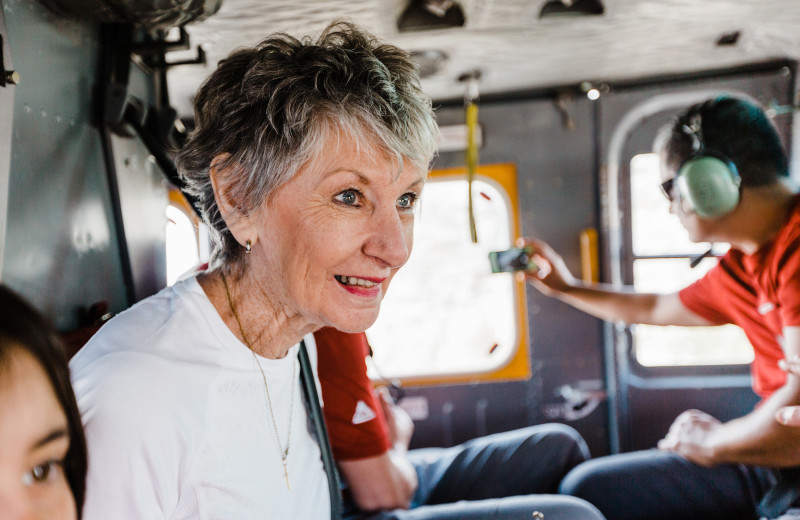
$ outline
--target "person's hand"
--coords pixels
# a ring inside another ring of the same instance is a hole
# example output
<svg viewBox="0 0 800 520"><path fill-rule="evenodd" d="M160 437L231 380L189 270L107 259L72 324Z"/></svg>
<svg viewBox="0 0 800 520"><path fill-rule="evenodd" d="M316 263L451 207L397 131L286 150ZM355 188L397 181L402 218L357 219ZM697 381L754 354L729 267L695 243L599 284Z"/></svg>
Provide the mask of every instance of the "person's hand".
<svg viewBox="0 0 800 520"><path fill-rule="evenodd" d="M787 406L779 409L776 414L776 419L778 423L788 426L800 427L800 406ZM781 360L779 362L779 367L788 373L800 377L800 357L795 356L794 358Z"/></svg>
<svg viewBox="0 0 800 520"><path fill-rule="evenodd" d="M785 359L779 360L778 364L780 368L786 372L800 377L800 356L796 356L791 359Z"/></svg>
<svg viewBox="0 0 800 520"><path fill-rule="evenodd" d="M786 426L800 427L800 406L787 406L779 409L776 415L777 422Z"/></svg>
<svg viewBox="0 0 800 520"><path fill-rule="evenodd" d="M393 446L399 446L405 450L409 446L414 429L414 424L409 414L395 403L386 387L382 387L378 392L378 396L386 418L390 437Z"/></svg>
<svg viewBox="0 0 800 520"><path fill-rule="evenodd" d="M527 249L531 258L536 265L537 270L521 271L517 273L518 279L525 279L545 295L552 296L556 293L565 292L575 284L575 280L560 255L553 250L547 243L534 238L524 237L516 241L516 247Z"/></svg>
<svg viewBox="0 0 800 520"><path fill-rule="evenodd" d="M713 417L698 410L689 410L684 412L675 419L664 439L658 442L658 449L675 453L699 465L706 466L711 466L715 464L713 457L713 449L710 445L710 436L723 424Z"/></svg>

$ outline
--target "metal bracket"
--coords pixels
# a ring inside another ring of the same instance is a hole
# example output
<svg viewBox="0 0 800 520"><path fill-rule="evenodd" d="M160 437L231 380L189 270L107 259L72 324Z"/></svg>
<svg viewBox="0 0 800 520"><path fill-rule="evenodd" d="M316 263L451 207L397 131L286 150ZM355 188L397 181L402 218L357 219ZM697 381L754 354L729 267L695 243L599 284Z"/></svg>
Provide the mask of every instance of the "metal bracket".
<svg viewBox="0 0 800 520"><path fill-rule="evenodd" d="M560 91L557 95L554 101L554 105L561 118L562 126L569 131L573 131L575 127L575 121L569 111L569 106L573 104L574 98L570 92L564 91Z"/></svg>
<svg viewBox="0 0 800 520"><path fill-rule="evenodd" d="M205 51L200 45L196 49L196 57L192 59L182 60L174 62L167 62L162 66L165 68L170 68L175 66L184 65L189 65L196 64L205 65L207 62Z"/></svg>
<svg viewBox="0 0 800 520"><path fill-rule="evenodd" d="M131 51L135 54L142 56L153 54L161 54L178 50L186 50L190 49L190 41L188 33L183 27L179 27L179 40L166 40L166 39L136 44L132 46Z"/></svg>
<svg viewBox="0 0 800 520"><path fill-rule="evenodd" d="M5 40L2 34L0 34L0 86L5 87L8 85L14 85L18 84L20 80L20 76L18 72L14 70L6 70L4 56L5 52Z"/></svg>
<svg viewBox="0 0 800 520"><path fill-rule="evenodd" d="M148 65L155 70L165 70L174 66L197 64L205 65L207 61L205 50L200 46L196 46L196 55L194 58L172 62L167 62L164 57L168 53L174 51L189 50L191 46L190 38L188 33L184 27L179 27L179 40L169 40L165 39L132 45L131 52L142 57L154 56L156 58L147 60Z"/></svg>
<svg viewBox="0 0 800 520"><path fill-rule="evenodd" d="M545 414L548 419L554 419L558 418L570 421L574 421L587 416L593 412L599 405L599 404L607 399L607 393L602 387L602 381L596 380L587 380L585 381L577 381L574 386L568 384L560 386L554 390L555 395L562 398L563 402L558 404L548 405L545 410Z"/></svg>

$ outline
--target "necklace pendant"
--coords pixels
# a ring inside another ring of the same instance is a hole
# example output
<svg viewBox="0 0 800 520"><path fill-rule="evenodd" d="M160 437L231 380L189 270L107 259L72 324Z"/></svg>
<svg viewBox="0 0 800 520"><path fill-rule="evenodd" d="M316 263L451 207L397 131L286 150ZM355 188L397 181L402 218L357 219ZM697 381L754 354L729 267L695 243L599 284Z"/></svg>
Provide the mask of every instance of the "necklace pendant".
<svg viewBox="0 0 800 520"><path fill-rule="evenodd" d="M286 463L284 461L283 466L283 470L286 482L287 488L287 490L290 490L290 485L288 475L288 471Z"/></svg>

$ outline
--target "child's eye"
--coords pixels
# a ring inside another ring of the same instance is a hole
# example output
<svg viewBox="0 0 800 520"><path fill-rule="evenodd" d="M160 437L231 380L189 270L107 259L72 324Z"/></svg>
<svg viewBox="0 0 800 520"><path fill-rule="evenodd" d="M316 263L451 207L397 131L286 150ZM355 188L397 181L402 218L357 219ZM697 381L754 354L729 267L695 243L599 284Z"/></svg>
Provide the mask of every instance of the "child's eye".
<svg viewBox="0 0 800 520"><path fill-rule="evenodd" d="M359 199L360 193L356 190L352 189L348 189L343 191L339 193L334 197L336 201L346 205L351 206L357 205Z"/></svg>
<svg viewBox="0 0 800 520"><path fill-rule="evenodd" d="M36 483L42 483L56 477L61 470L63 461L51 460L33 467L23 475L22 480L25 485L32 485Z"/></svg>

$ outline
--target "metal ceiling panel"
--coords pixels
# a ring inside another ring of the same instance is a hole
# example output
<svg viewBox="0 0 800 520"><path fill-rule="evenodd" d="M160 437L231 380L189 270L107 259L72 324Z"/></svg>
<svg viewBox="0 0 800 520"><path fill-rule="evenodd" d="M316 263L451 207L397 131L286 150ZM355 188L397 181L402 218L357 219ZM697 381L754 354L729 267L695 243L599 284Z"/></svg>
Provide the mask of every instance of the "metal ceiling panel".
<svg viewBox="0 0 800 520"><path fill-rule="evenodd" d="M219 12L205 21L187 26L193 42L207 51L208 66L178 66L169 72L173 102L184 116L190 114L190 99L204 77L234 48L254 44L270 33L281 31L296 35L316 34L334 18L345 18L361 25L382 38L409 50L439 49L448 56L437 73L424 80L423 87L436 101L462 97L464 86L457 81L460 74L477 68L482 71L481 94L492 94L594 81L620 81L674 73L685 73L729 67L776 58L797 58L800 53L800 7L795 0L604 0L605 14L598 16L538 18L545 0L461 0L467 23L461 28L399 33L395 21L406 5L406 0L226 0ZM720 36L738 31L740 36L734 45L716 45Z"/></svg>

